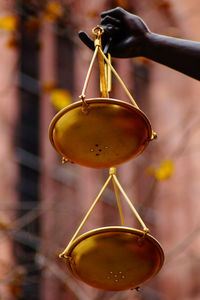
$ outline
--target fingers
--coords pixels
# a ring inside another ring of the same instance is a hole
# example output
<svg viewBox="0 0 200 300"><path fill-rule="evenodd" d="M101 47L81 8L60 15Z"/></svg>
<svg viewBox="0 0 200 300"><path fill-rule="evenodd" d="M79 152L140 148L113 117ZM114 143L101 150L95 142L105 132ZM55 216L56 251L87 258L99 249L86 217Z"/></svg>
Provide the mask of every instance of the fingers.
<svg viewBox="0 0 200 300"><path fill-rule="evenodd" d="M108 54L111 46L112 38L110 37L105 45L105 47L103 49L104 54Z"/></svg>
<svg viewBox="0 0 200 300"><path fill-rule="evenodd" d="M120 21L116 19L109 16L107 16L102 19L101 24L105 31L108 35L114 35L119 31Z"/></svg>
<svg viewBox="0 0 200 300"><path fill-rule="evenodd" d="M112 43L111 42L110 38L115 39L119 37L120 35L121 21L122 23L124 16L129 12L127 12L123 9L119 7L117 7L117 8L109 10L105 12L101 13L101 24L105 31L104 35L102 37L102 41L103 49L106 44L107 46L106 51L107 53L108 49L107 48L110 48ZM81 31L79 33L79 37L84 44L92 50L96 49L94 48L94 42L85 32Z"/></svg>
<svg viewBox="0 0 200 300"><path fill-rule="evenodd" d="M102 21L101 19L101 24L105 31L105 33L103 36L103 45L104 45L108 42L109 38L112 35L114 37L118 35L121 21L122 20L124 15L128 13L123 9L119 7L112 9L105 12L102 12L101 15ZM79 37L83 43L87 46L92 50L94 50L95 49L94 45L94 41L90 39L88 35L84 32L82 31L79 32Z"/></svg>
<svg viewBox="0 0 200 300"><path fill-rule="evenodd" d="M110 24L114 26L117 26L118 27L120 23L120 21L118 19L111 17L107 15L107 16L104 17L101 21L101 25L105 25Z"/></svg>
<svg viewBox="0 0 200 300"><path fill-rule="evenodd" d="M94 41L90 39L86 33L82 31L81 31L77 34L79 34L79 37L83 43L87 46L92 50L96 49L95 48L94 45Z"/></svg>
<svg viewBox="0 0 200 300"><path fill-rule="evenodd" d="M123 17L124 14L129 13L127 12L123 9L124 8L118 7L104 12L103 11L100 15L102 19L103 18L107 16L113 17L115 18L119 18L119 20L122 16Z"/></svg>

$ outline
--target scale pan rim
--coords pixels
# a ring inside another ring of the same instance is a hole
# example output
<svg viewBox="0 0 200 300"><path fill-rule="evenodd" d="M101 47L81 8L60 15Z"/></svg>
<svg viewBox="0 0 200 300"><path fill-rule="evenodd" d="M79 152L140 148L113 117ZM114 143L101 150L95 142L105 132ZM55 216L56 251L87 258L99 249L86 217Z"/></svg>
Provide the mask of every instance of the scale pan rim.
<svg viewBox="0 0 200 300"><path fill-rule="evenodd" d="M110 233L111 232L115 233L120 232L130 233L138 236L141 237L145 236L146 237L157 245L163 255L163 262L164 260L164 253L160 244L153 236L146 232L142 230L130 227L124 226L104 226L106 227L101 227L90 230L82 234L75 239L70 246L67 251L67 256L71 253L76 246L78 244L83 240L84 240L89 237L92 236L102 233L106 233L106 232Z"/></svg>
<svg viewBox="0 0 200 300"><path fill-rule="evenodd" d="M129 109L137 111L144 119L145 120L149 130L149 137L150 139L152 135L152 131L151 124L148 118L144 112L138 108L134 106L130 103L126 102L125 101L113 98L104 98L99 97L95 98L88 98L84 100L88 105L96 103L115 104L119 105L120 106L125 107ZM56 122L67 112L79 106L81 106L83 105L83 101L77 101L73 103L69 105L68 105L59 111L53 118L50 123L48 133L49 131L49 138L52 143L52 144L55 148L54 144L52 136L53 136L53 130Z"/></svg>

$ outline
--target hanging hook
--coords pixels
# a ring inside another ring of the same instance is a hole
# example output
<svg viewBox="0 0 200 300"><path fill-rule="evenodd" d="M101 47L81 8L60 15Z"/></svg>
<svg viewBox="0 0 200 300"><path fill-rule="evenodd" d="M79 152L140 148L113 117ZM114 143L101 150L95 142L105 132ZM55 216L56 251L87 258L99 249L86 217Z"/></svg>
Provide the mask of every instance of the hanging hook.
<svg viewBox="0 0 200 300"><path fill-rule="evenodd" d="M88 109L88 105L86 101L85 102L86 95L86 91L89 81L94 64L95 59L98 54L99 65L100 73L100 79L103 89L102 96L106 97L107 96L107 92L105 75L104 64L104 60L99 50L101 49L101 37L104 32L104 29L99 25L98 25L92 29L92 32L95 36L94 44L95 46L95 50L88 70L84 84L81 95L79 97L80 101L81 99L83 103L83 112L87 113Z"/></svg>
<svg viewBox="0 0 200 300"><path fill-rule="evenodd" d="M97 25L92 31L94 33L96 37L94 43L95 46L98 50L98 57L100 76L100 88L102 93L102 97L108 98L108 85L106 73L104 58L102 55L102 46L101 37L104 32L104 30L101 26Z"/></svg>
<svg viewBox="0 0 200 300"><path fill-rule="evenodd" d="M99 25L98 25L92 29L92 32L96 37L98 40L104 32L104 29Z"/></svg>

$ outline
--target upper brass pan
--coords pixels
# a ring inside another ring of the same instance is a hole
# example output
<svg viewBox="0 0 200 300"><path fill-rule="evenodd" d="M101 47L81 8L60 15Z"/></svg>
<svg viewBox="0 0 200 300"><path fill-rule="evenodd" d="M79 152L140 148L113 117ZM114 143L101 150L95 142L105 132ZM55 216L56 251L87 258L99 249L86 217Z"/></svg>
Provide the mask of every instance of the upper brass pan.
<svg viewBox="0 0 200 300"><path fill-rule="evenodd" d="M151 139L152 135L152 129L149 121L143 112L130 104L119 100L107 98L94 98L90 99L86 99L88 106L86 114L82 110L82 101L76 102L66 107L55 116L50 124L49 133L50 140L55 149L67 160L91 168L109 168L120 164L140 154L145 148Z"/></svg>
<svg viewBox="0 0 200 300"><path fill-rule="evenodd" d="M131 228L118 226L110 227L99 228L88 232L82 235L75 240L64 255L67 259L67 266L74 276L88 284L99 289L115 291L130 289L135 288L139 286L156 275L163 265L164 259L163 250L157 241L150 235L146 234L142 231Z"/></svg>

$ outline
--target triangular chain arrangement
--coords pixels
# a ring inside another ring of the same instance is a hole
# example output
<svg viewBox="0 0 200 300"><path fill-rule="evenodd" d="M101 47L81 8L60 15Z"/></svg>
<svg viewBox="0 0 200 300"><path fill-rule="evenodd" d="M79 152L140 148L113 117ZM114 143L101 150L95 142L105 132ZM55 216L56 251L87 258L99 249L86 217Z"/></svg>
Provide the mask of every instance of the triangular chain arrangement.
<svg viewBox="0 0 200 300"><path fill-rule="evenodd" d="M109 176L99 193L98 195L92 204L85 216L78 228L72 238L65 250L59 255L60 258L64 258L68 257L68 250L75 239L83 227L88 218L91 214L96 205L101 198L102 195L105 190L110 182L111 181L112 181L115 193L116 200L120 217L122 227L123 226L125 225L124 217L121 205L121 199L120 201L119 190L128 204L131 210L139 222L143 229L144 234L148 233L150 231L149 230L138 213L131 201L128 197L117 178L116 173L116 168L110 168L109 175Z"/></svg>
<svg viewBox="0 0 200 300"><path fill-rule="evenodd" d="M102 97L108 98L109 96L109 92L111 89L111 74L110 70L111 70L118 80L134 107L139 108L137 104L130 93L123 81L111 63L111 57L109 53L107 58L102 49L101 41L101 37L104 32L103 28L99 26L96 26L92 31L95 36L94 44L95 48L95 49L86 77L83 87L81 95L79 97L83 102L85 106L85 104L86 92L89 81L96 57L98 56L99 67L100 77L100 84L102 95Z"/></svg>

